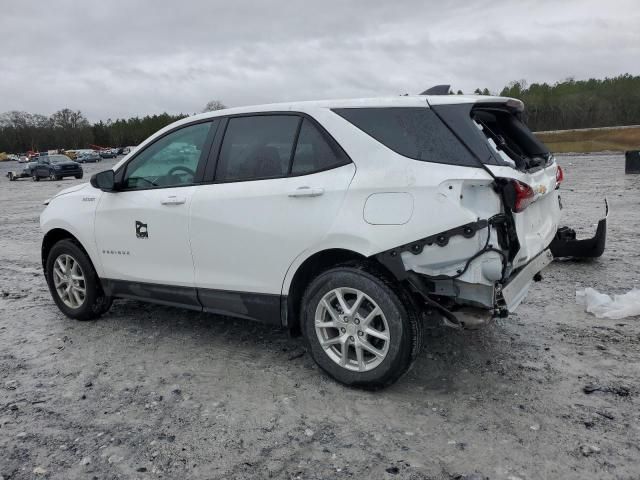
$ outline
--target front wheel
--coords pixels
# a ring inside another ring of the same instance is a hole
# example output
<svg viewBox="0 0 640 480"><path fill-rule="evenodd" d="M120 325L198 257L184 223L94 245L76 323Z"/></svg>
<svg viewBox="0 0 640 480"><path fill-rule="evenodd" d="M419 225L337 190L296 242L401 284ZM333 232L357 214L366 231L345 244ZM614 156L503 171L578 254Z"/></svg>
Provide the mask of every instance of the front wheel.
<svg viewBox="0 0 640 480"><path fill-rule="evenodd" d="M80 175L75 175L76 180L77 179L81 179L83 178L83 174L78 174Z"/></svg>
<svg viewBox="0 0 640 480"><path fill-rule="evenodd" d="M32 180L36 182L38 182L40 179L38 175L34 172L32 175Z"/></svg>
<svg viewBox="0 0 640 480"><path fill-rule="evenodd" d="M421 346L421 326L411 297L398 286L386 280L383 275L364 264L353 264L334 268L323 273L311 282L304 295L302 307L302 328L310 353L318 365L333 378L347 385L373 389L382 388L395 382L409 369Z"/></svg>
<svg viewBox="0 0 640 480"><path fill-rule="evenodd" d="M88 320L97 318L107 311L111 305L111 298L104 294L99 278L87 254L73 240L65 239L56 243L51 249L48 255L46 265L46 279L53 299L60 310L68 317L79 320Z"/></svg>

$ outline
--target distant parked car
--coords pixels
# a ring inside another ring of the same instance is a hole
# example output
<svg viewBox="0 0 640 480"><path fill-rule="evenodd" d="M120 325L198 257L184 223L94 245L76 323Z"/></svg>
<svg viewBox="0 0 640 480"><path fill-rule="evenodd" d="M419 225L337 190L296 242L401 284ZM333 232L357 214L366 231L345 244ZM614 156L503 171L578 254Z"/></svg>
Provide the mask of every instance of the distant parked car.
<svg viewBox="0 0 640 480"><path fill-rule="evenodd" d="M81 179L83 176L83 170L80 164L71 160L64 155L56 154L38 158L35 166L32 170L32 178L34 181L38 181L42 178L49 178L52 180L59 180L65 177L73 176L77 179Z"/></svg>
<svg viewBox="0 0 640 480"><path fill-rule="evenodd" d="M113 149L105 149L100 151L100 156L103 158L113 158L117 157L117 151Z"/></svg>
<svg viewBox="0 0 640 480"><path fill-rule="evenodd" d="M98 154L94 152L89 152L91 153L80 153L76 158L76 162L81 163L93 163L101 161L102 157Z"/></svg>
<svg viewBox="0 0 640 480"><path fill-rule="evenodd" d="M21 155L19 158L18 162L21 163L27 163L29 162L29 158L25 155Z"/></svg>

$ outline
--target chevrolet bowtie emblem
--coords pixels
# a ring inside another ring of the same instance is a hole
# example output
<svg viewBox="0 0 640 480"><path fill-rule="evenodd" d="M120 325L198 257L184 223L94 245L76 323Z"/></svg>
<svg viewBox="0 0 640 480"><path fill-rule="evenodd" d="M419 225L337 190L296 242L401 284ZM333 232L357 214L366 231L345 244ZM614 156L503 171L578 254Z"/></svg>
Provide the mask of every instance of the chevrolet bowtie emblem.
<svg viewBox="0 0 640 480"><path fill-rule="evenodd" d="M536 189L537 193L541 194L541 195L546 193L547 189L547 187L543 185L538 185Z"/></svg>

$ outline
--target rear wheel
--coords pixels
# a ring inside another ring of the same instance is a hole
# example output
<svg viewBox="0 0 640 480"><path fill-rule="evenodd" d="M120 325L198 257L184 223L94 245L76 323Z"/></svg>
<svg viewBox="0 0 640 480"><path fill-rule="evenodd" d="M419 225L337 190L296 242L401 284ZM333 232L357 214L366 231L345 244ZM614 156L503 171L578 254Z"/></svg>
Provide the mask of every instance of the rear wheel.
<svg viewBox="0 0 640 480"><path fill-rule="evenodd" d="M9 172L9 175L8 176L10 181L15 181L16 179L13 173L14 172Z"/></svg>
<svg viewBox="0 0 640 480"><path fill-rule="evenodd" d="M381 388L398 380L409 368L419 352L421 343L421 327L412 301L406 293L363 263L336 267L325 272L312 281L303 297L302 328L310 353L318 365L336 380L347 385L372 389Z"/></svg>
<svg viewBox="0 0 640 480"><path fill-rule="evenodd" d="M32 180L36 182L38 182L40 179L36 172L35 171L32 175Z"/></svg>
<svg viewBox="0 0 640 480"><path fill-rule="evenodd" d="M52 296L59 309L67 316L79 320L88 320L97 318L107 311L111 305L111 298L106 296L102 289L100 281L87 254L73 241L69 239L64 239L55 244L51 249L48 255L46 265L46 279Z"/></svg>

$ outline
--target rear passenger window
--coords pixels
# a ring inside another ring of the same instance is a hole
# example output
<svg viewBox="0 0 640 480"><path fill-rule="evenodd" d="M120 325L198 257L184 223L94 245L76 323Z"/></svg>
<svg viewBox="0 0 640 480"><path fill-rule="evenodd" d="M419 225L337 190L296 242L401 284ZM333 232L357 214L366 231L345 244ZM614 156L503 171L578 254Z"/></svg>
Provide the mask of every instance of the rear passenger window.
<svg viewBox="0 0 640 480"><path fill-rule="evenodd" d="M236 117L229 119L219 157L216 173L216 181L228 181L249 180L281 177L287 175L300 117L289 115L262 115L258 116Z"/></svg>
<svg viewBox="0 0 640 480"><path fill-rule="evenodd" d="M471 153L460 142L431 109L420 107L394 107L390 108L350 108L334 109L333 111L344 118L379 142L397 153L410 158L424 161L457 165L474 166L478 165Z"/></svg>
<svg viewBox="0 0 640 480"><path fill-rule="evenodd" d="M304 119L301 127L291 172L294 175L302 175L325 170L346 164L348 161L345 155L338 151L334 150L321 133L309 120Z"/></svg>

